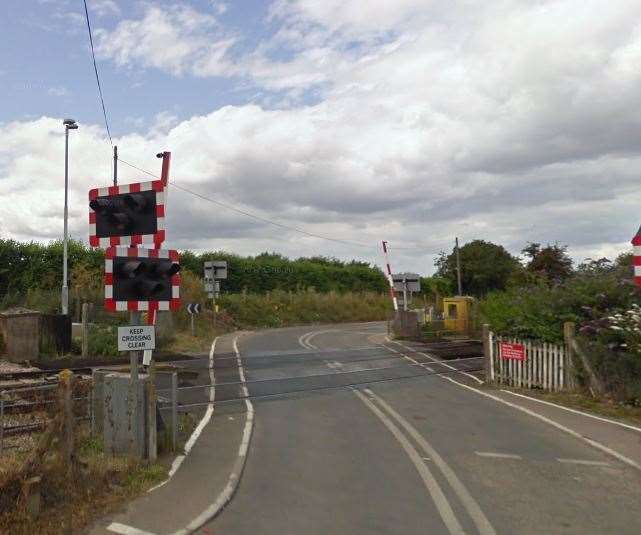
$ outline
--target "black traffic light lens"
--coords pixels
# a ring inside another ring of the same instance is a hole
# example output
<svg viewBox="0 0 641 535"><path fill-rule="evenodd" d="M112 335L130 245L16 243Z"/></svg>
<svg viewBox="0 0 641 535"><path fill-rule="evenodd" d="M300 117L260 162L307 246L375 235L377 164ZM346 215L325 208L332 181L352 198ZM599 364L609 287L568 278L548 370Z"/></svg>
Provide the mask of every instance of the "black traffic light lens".
<svg viewBox="0 0 641 535"><path fill-rule="evenodd" d="M144 273L147 269L147 266L141 261L133 260L121 264L119 271L122 276L128 278L134 278Z"/></svg>
<svg viewBox="0 0 641 535"><path fill-rule="evenodd" d="M105 237L143 235L155 234L158 230L157 192L153 190L143 190L145 191L102 196L89 201L89 206L95 213L95 235L100 238Z"/></svg>
<svg viewBox="0 0 641 535"><path fill-rule="evenodd" d="M110 211L114 208L112 200L107 198L99 198L90 201L89 205L93 210L102 214Z"/></svg>
<svg viewBox="0 0 641 535"><path fill-rule="evenodd" d="M169 261L167 262L158 263L153 265L153 274L158 277L163 278L169 278L180 271L180 265Z"/></svg>
<svg viewBox="0 0 641 535"><path fill-rule="evenodd" d="M132 225L132 220L127 214L120 212L116 212L108 215L108 219L112 225L116 228L120 230L125 230Z"/></svg>
<svg viewBox="0 0 641 535"><path fill-rule="evenodd" d="M173 298L173 288L171 276L180 270L179 264L167 258L136 257L118 256L113 259L113 287L112 298L117 301L150 301L154 300L169 301Z"/></svg>
<svg viewBox="0 0 641 535"><path fill-rule="evenodd" d="M140 194L128 194L123 197L124 202L130 210L140 212L144 212L149 203L146 197Z"/></svg>
<svg viewBox="0 0 641 535"><path fill-rule="evenodd" d="M160 295L166 287L162 283L155 281L147 279L143 279L137 282L136 286L138 290L144 297L151 298Z"/></svg>

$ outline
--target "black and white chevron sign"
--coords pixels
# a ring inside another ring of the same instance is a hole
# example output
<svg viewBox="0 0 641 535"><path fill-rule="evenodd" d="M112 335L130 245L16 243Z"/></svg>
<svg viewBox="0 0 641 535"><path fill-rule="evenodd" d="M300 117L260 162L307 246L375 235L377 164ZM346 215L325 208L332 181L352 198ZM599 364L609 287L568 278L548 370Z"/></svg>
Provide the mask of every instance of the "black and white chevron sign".
<svg viewBox="0 0 641 535"><path fill-rule="evenodd" d="M199 314L201 311L201 305L198 303L188 303L186 309L187 307L187 312L190 314Z"/></svg>

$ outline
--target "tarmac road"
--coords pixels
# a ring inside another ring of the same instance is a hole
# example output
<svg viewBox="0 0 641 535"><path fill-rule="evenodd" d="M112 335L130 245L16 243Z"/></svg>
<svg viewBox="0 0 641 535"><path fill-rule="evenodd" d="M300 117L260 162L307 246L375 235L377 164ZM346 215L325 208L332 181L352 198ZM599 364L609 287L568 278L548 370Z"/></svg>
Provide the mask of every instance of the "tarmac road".
<svg viewBox="0 0 641 535"><path fill-rule="evenodd" d="M429 534L477 533L492 534L641 533L641 472L544 422L428 372L403 356L401 346L384 343L384 323L321 327L305 327L264 331L239 338L239 349L255 413L253 435L240 485L228 506L197 533L230 535ZM451 372L448 376L471 385L474 380ZM238 387L229 385L229 396L237 395ZM445 370L440 364L427 363L435 371ZM304 390L284 397L271 394ZM225 388L217 389L216 400ZM405 353L422 362L416 354ZM331 388L351 384L349 388Z"/></svg>

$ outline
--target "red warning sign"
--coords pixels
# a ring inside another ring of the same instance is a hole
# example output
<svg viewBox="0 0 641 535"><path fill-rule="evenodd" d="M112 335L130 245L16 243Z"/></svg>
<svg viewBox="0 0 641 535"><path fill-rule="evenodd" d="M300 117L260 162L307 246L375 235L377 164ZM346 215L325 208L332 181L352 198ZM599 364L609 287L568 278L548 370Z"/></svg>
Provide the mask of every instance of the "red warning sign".
<svg viewBox="0 0 641 535"><path fill-rule="evenodd" d="M525 349L523 344L501 342L499 343L500 351L500 355L502 359L509 360L516 360L525 361Z"/></svg>

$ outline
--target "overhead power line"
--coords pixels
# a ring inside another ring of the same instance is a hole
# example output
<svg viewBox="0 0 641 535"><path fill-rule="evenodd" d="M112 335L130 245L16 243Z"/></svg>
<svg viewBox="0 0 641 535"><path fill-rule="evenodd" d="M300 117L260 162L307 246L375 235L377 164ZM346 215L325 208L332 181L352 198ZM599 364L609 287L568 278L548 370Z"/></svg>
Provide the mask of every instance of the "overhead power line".
<svg viewBox="0 0 641 535"><path fill-rule="evenodd" d="M106 129L110 144L113 146L113 143L110 131L101 85L98 71L96 61L91 27L86 0L83 0L89 37L90 44L93 63L97 85L102 108L104 119Z"/></svg>
<svg viewBox="0 0 641 535"><path fill-rule="evenodd" d="M257 215L234 206L217 200L179 185L175 181L171 181L169 185L179 190L190 194L194 196L245 216L277 227L299 233L307 236L334 242L352 246L362 247L372 249L378 249L377 245L368 244L316 234L296 227L291 226ZM160 177L153 173L119 158L118 161L150 176L159 180ZM390 249L418 250L423 248L417 247L402 247L390 247Z"/></svg>
<svg viewBox="0 0 641 535"><path fill-rule="evenodd" d="M240 214L271 225L284 229L293 231L308 236L331 241L348 245L371 248L376 247L369 244L367 244L325 236L309 232L299 228L287 225L252 213L214 199L179 185L175 181L171 181L169 185L194 196ZM159 179L157 175L134 165L119 158L118 161L153 177Z"/></svg>

